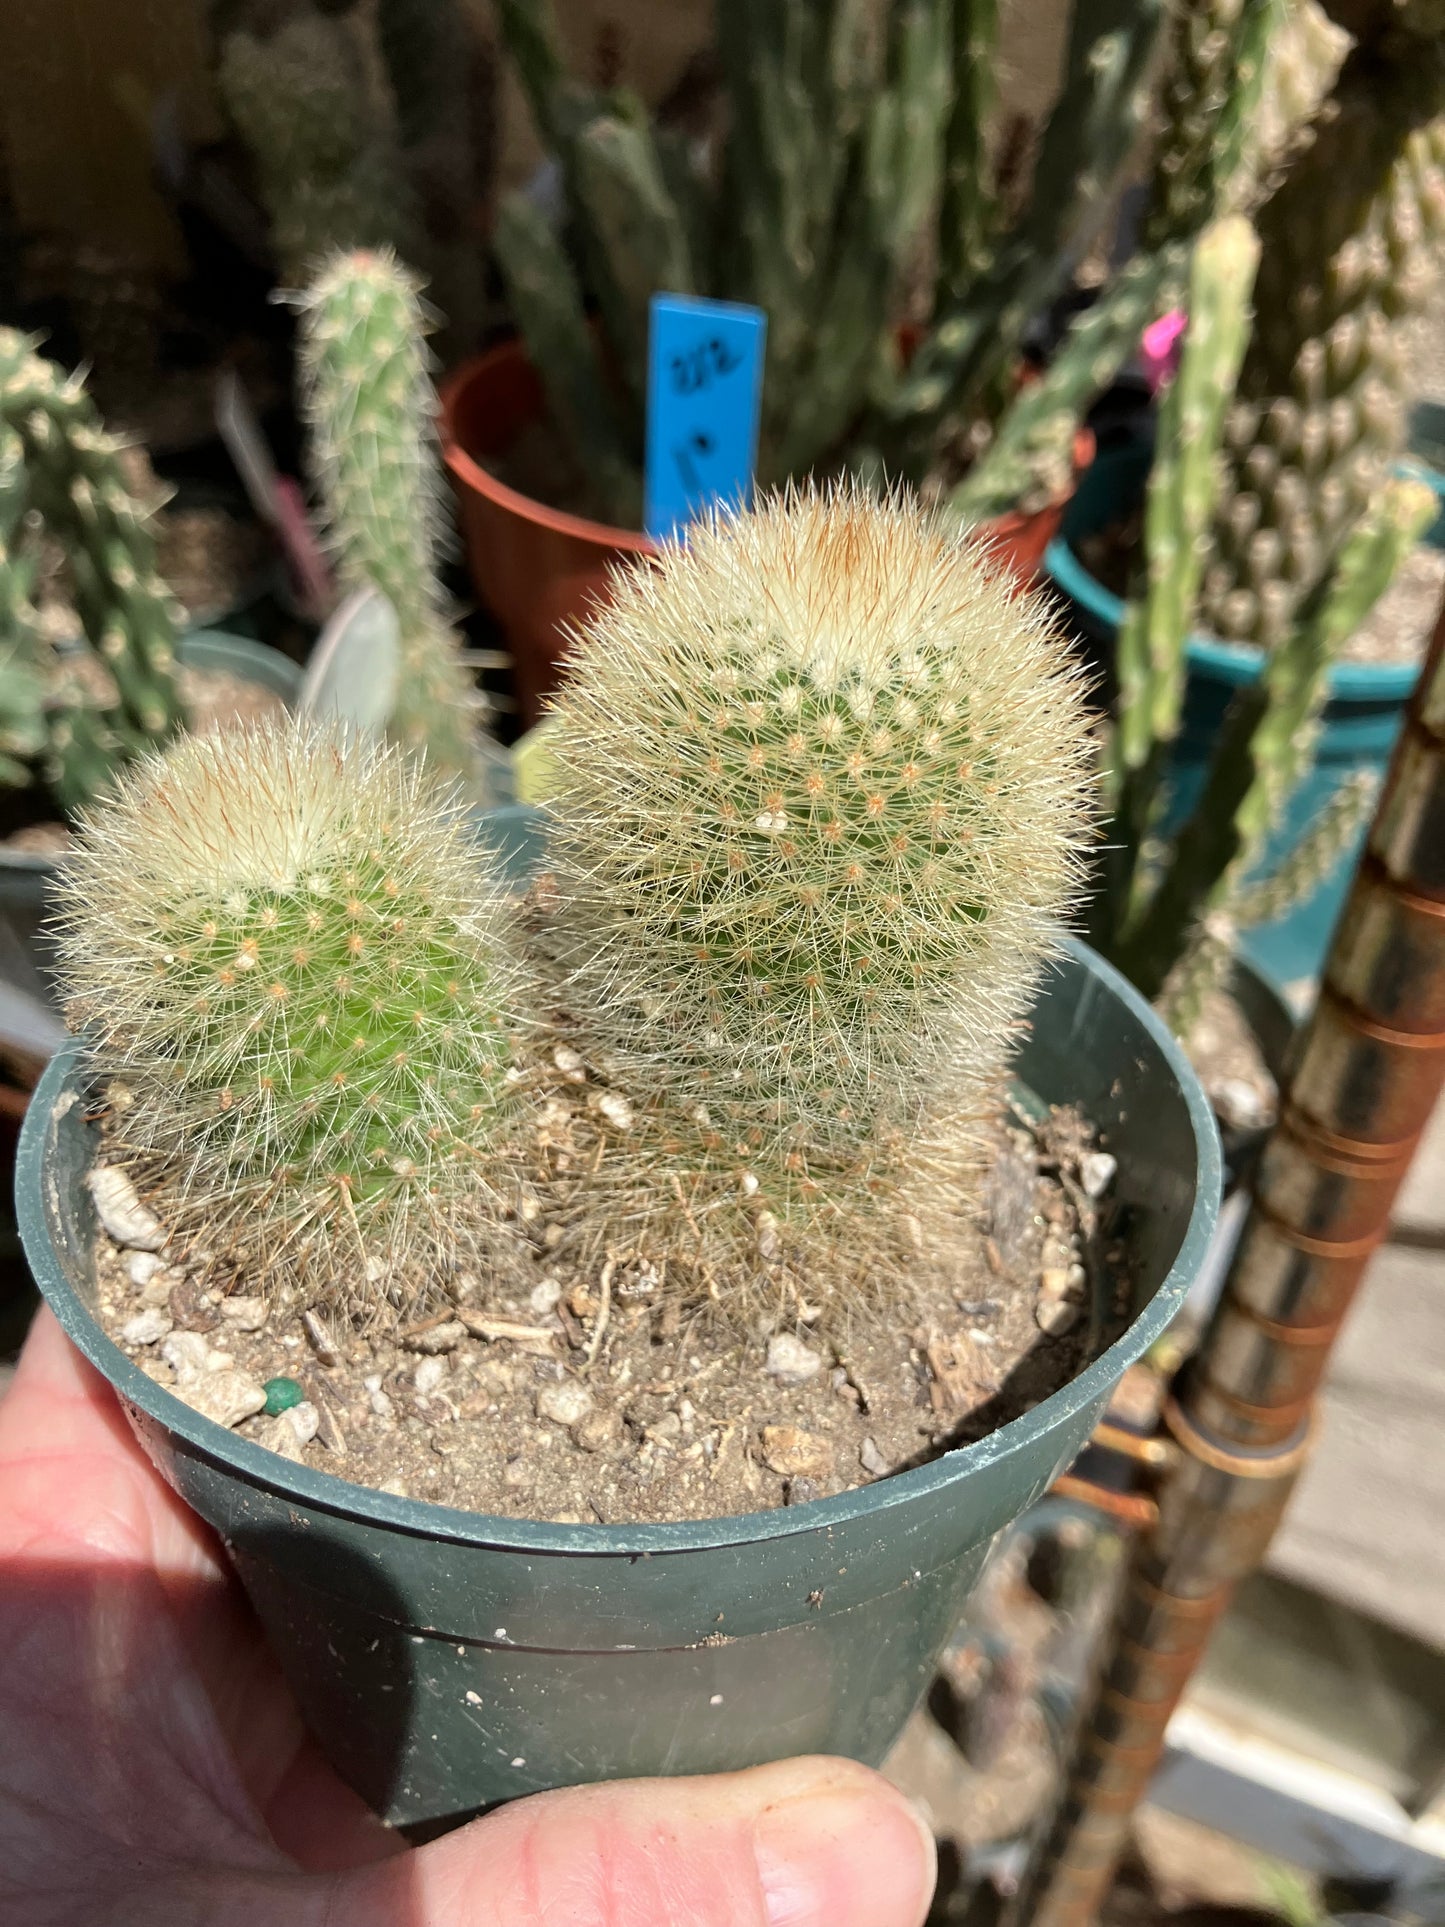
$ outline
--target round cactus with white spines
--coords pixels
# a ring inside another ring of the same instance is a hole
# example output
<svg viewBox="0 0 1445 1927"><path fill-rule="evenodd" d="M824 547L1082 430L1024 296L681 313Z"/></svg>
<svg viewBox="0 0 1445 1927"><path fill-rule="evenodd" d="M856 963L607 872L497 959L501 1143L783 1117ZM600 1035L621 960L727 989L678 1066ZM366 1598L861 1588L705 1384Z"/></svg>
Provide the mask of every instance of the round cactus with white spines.
<svg viewBox="0 0 1445 1927"><path fill-rule="evenodd" d="M798 492L697 527L656 566L618 579L610 603L592 619L561 700L551 844L561 903L553 941L580 1040L636 1111L633 1212L673 1229L705 1264L762 1228L761 1241L846 1222L856 1202L899 1187L909 1139L964 1127L1000 1066L1078 880L1090 782L1082 693L1042 610L915 504L844 489ZM656 1212L638 1199L656 1184Z"/></svg>
<svg viewBox="0 0 1445 1927"><path fill-rule="evenodd" d="M383 1277L392 1296L424 1293L488 1240L503 1208L504 1149L514 1109L513 1047L518 977L507 950L502 899L453 799L399 750L290 721L214 738L189 738L125 775L114 798L90 820L61 886L66 984L100 1070L119 1078L126 1099L116 1118L116 1154L140 1158L179 1237L257 1275L283 1264L307 1295L365 1314Z"/></svg>

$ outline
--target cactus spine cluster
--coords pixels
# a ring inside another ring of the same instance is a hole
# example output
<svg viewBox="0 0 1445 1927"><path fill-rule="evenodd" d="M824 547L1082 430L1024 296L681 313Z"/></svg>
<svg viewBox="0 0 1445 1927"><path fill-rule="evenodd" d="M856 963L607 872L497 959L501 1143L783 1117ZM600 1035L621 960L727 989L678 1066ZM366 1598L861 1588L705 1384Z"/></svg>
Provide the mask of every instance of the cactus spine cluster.
<svg viewBox="0 0 1445 1927"><path fill-rule="evenodd" d="M1435 281L1445 226L1445 51L1437 33L1414 35L1402 28L1356 45L1342 68L1330 105L1256 217L1263 244L1257 320L1227 433L1228 483L1214 521L1214 559L1204 579L1205 626L1224 639L1276 648L1330 574L1345 542L1376 496L1405 439L1406 395L1403 323L1418 312Z"/></svg>
<svg viewBox="0 0 1445 1927"><path fill-rule="evenodd" d="M1000 1067L1060 914L1078 886L1089 783L1082 697L1039 606L1017 599L936 521L904 501L841 491L775 499L750 516L700 525L653 570L629 576L591 625L560 703L550 851L561 902L555 948L582 1047L627 1100L639 1162L617 1202L690 1260L722 1273L794 1238L804 1254L842 1236L851 1213L917 1177L924 1140L960 1147L981 1092Z"/></svg>
<svg viewBox="0 0 1445 1927"><path fill-rule="evenodd" d="M119 761L167 738L182 720L172 672L178 611L159 575L149 512L126 487L119 444L107 434L79 374L68 374L37 353L34 338L0 328L0 542L7 576L6 603L18 612L9 635L12 665L25 660L32 671L41 668L29 595L31 564L26 558L23 519L31 510L64 551L86 640L114 688L114 699L100 704L53 662L40 671L53 686L46 698L42 772L63 808L77 807L104 787Z"/></svg>
<svg viewBox="0 0 1445 1927"><path fill-rule="evenodd" d="M1163 405L1145 513L1145 562L1119 631L1120 701L1108 757L1112 813L1100 892L1092 908L1093 938L1149 996L1160 995L1182 1022L1228 960L1224 932L1279 914L1318 883L1320 865L1340 853L1363 821L1355 792L1345 792L1308 842L1269 878L1253 875L1270 830L1309 760L1332 662L1387 586L1434 511L1433 493L1418 481L1392 481L1378 492L1321 583L1230 708L1199 802L1168 848L1156 848L1170 745L1178 730L1184 685L1184 652L1195 614L1221 482L1219 451L1234 381L1246 350L1248 308L1261 248L1244 216L1230 216L1208 229L1194 253L1189 296L1189 322L1180 369Z"/></svg>
<svg viewBox="0 0 1445 1927"><path fill-rule="evenodd" d="M175 1234L259 1281L282 1267L308 1296L356 1311L409 1300L444 1281L499 1223L513 1085L510 1034L517 994L499 899L461 811L411 757L375 740L349 739L291 719L217 737L189 738L123 774L115 797L87 821L60 891L66 985L102 1072L121 1078L127 1098L117 1114L116 1150L152 1173Z"/></svg>
<svg viewBox="0 0 1445 1927"><path fill-rule="evenodd" d="M441 472L435 444L436 399L430 378L419 283L388 251L333 254L297 302L302 316L302 365L313 474L341 575L350 586L373 585L390 599L401 629L402 672L391 730L397 741L426 754L441 771L460 776L480 793L482 782L477 726L481 700L461 657L459 636L449 622L439 571L445 526Z"/></svg>
<svg viewBox="0 0 1445 1927"><path fill-rule="evenodd" d="M1028 204L1006 223L996 202L986 126L998 18L994 0L892 0L872 23L854 6L820 9L803 0L738 0L718 9L717 34L729 134L706 172L671 129L650 124L635 99L587 89L565 71L544 5L503 0L499 24L540 133L559 158L576 264L529 199L515 197L497 225L496 252L523 335L561 425L623 520L637 496L641 401L647 295L659 287L757 302L770 318L758 473L764 482L808 475L821 464L933 481L962 427L997 425L999 458L986 451L951 506L962 518L989 512L1067 477L1077 420L1134 346L1145 291L1167 304L1177 292L1189 242L1209 212L1208 180L1109 308L1070 342L1043 391L1009 405L1027 328L1064 290L1150 111L1150 76L1167 9L1157 0L1075 0L1062 91L1042 130ZM1202 151L1231 151L1259 78L1247 60L1228 85L1216 72L1198 100L1192 135ZM931 222L937 225L930 321L906 369L896 351L904 285ZM1238 0L1241 19L1255 37L1266 0ZM602 343L580 321L592 296ZM1253 46L1242 26L1229 44Z"/></svg>

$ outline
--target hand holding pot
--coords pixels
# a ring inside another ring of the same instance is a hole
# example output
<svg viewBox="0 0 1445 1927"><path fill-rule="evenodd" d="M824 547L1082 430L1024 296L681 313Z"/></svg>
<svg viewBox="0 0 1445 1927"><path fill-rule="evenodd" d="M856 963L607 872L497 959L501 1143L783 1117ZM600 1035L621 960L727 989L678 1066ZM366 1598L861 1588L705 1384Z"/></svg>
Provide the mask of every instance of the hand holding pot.
<svg viewBox="0 0 1445 1927"><path fill-rule="evenodd" d="M845 1927L920 1927L933 1885L932 1842L910 1807L871 1772L843 1761L808 1759L712 1779L619 1784L537 1796L411 1852L367 1812L315 1753L214 1541L150 1467L106 1387L42 1312L0 1419L0 1927L416 1927Z"/></svg>

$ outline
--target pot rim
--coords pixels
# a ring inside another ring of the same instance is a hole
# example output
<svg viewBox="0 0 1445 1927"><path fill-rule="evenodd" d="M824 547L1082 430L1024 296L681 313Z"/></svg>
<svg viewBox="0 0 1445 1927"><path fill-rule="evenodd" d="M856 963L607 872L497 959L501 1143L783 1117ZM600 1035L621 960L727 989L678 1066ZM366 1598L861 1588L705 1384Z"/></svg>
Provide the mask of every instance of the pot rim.
<svg viewBox="0 0 1445 1927"><path fill-rule="evenodd" d="M509 485L481 465L462 444L455 429L455 399L476 380L527 358L521 336L513 334L478 354L463 360L443 381L439 390L442 460L454 477L499 508L549 531L594 545L641 555L659 555L661 546L643 531L602 523L549 505ZM1079 479L1095 458L1097 446L1093 430L1083 423L1076 429L1071 448L1072 477L1035 510L1012 508L997 516L983 518L979 525L995 542L1017 534L1038 518L1066 506L1076 490Z"/></svg>
<svg viewBox="0 0 1445 1927"><path fill-rule="evenodd" d="M1197 1272L1212 1234L1222 1186L1222 1151L1213 1112L1181 1048L1162 1021L1123 976L1078 939L1068 935L1060 946L1143 1025L1184 1097L1196 1151L1195 1188L1188 1224L1167 1275L1139 1314L1109 1347L1039 1405L984 1438L918 1467L806 1505L699 1520L619 1525L570 1525L502 1517L391 1495L280 1457L204 1417L149 1377L110 1340L71 1286L55 1252L45 1214L46 1150L52 1108L77 1075L84 1044L75 1038L51 1060L30 1104L20 1136L16 1164L17 1215L26 1251L42 1294L71 1340L124 1400L185 1441L194 1454L304 1507L415 1536L522 1552L637 1556L751 1544L834 1526L857 1516L880 1515L950 1485L956 1478L1026 1447L1044 1414L1061 1419L1108 1393L1120 1374L1119 1353L1135 1358L1164 1331Z"/></svg>
<svg viewBox="0 0 1445 1927"><path fill-rule="evenodd" d="M1124 614L1124 600L1101 583L1078 557L1066 536L1061 533L1051 541L1045 553L1044 570L1061 592L1081 606L1102 626L1116 634ZM1334 663L1328 673L1328 700L1335 702L1403 702L1412 694L1420 672L1420 663ZM1189 670L1233 688L1248 686L1260 679L1264 652L1252 644L1229 643L1191 632L1185 645Z"/></svg>
<svg viewBox="0 0 1445 1927"><path fill-rule="evenodd" d="M439 391L442 461L458 481L507 512L551 532L599 547L643 555L659 554L659 545L642 531L615 526L552 507L508 485L485 468L466 450L457 435L454 421L456 398L477 380L527 358L520 337L513 335L459 364L443 381Z"/></svg>

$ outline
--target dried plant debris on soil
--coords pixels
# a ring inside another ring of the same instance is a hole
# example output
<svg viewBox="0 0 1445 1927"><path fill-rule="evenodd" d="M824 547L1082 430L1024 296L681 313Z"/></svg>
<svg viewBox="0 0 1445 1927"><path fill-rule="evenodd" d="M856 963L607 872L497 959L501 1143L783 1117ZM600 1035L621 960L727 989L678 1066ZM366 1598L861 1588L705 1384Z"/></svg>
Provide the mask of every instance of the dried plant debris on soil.
<svg viewBox="0 0 1445 1927"><path fill-rule="evenodd" d="M1128 1315L1129 1290L1111 1225L1114 1162L1072 1110L1058 1110L1033 1127L1011 1110L993 1124L983 1220L963 1237L944 1277L920 1277L902 1314L826 1312L795 1299L740 1333L709 1308L659 1296L649 1269L608 1265L585 1279L557 1275L540 1243L533 1284L508 1300L484 1299L479 1281L460 1273L453 1302L386 1340L328 1328L315 1314L206 1286L117 1166L98 1165L90 1181L105 1233L98 1242L99 1313L106 1330L151 1376L211 1418L288 1457L381 1490L494 1514L578 1524L698 1519L802 1502L859 1486L991 1432L1067 1382Z"/></svg>

